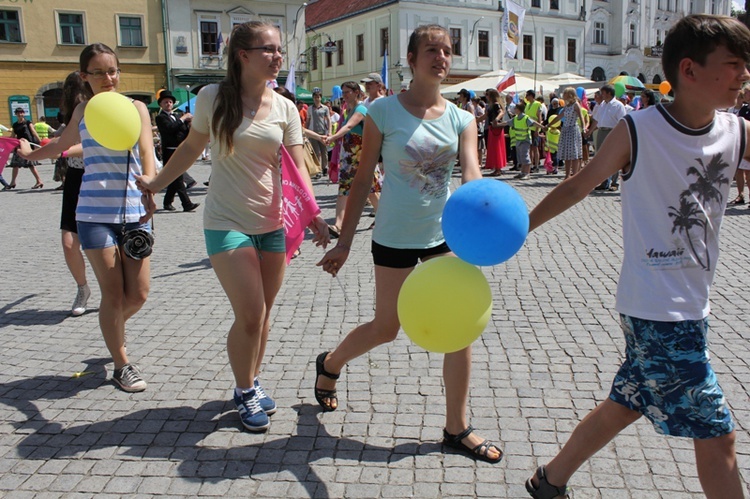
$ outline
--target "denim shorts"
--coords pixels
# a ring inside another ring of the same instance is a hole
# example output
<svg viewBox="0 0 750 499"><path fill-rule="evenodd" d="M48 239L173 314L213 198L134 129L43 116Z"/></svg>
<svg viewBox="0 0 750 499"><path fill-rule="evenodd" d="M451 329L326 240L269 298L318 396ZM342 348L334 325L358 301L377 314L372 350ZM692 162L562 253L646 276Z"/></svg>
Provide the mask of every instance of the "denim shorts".
<svg viewBox="0 0 750 499"><path fill-rule="evenodd" d="M265 251L279 253L286 253L284 228L263 234L251 235L232 230L214 230L204 229L204 235L208 256L223 252L245 247L253 247L260 251Z"/></svg>
<svg viewBox="0 0 750 499"><path fill-rule="evenodd" d="M706 338L709 320L662 322L639 319L620 314L621 324L626 340L626 359L614 379L609 397L613 401L640 413L650 420L658 433L695 439L706 439L726 435L734 429L734 424L715 374L710 364Z"/></svg>
<svg viewBox="0 0 750 499"><path fill-rule="evenodd" d="M84 222L78 221L77 226L79 239L83 250L103 249L117 245L120 246L122 242L123 231L123 227L122 223L110 223ZM125 231L136 229L142 229L150 233L151 229L150 222L143 223L137 222L133 222L125 225Z"/></svg>

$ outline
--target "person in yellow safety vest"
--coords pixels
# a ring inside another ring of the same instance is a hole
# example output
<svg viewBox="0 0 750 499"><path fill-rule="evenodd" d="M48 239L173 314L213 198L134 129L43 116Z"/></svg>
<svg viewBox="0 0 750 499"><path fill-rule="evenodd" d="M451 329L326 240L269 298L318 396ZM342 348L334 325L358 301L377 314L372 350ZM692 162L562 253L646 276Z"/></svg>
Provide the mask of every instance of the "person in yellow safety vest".
<svg viewBox="0 0 750 499"><path fill-rule="evenodd" d="M46 123L46 117L41 115L40 121L34 124L34 127L40 140L48 139L50 135L56 131L56 130Z"/></svg>
<svg viewBox="0 0 750 499"><path fill-rule="evenodd" d="M528 90L526 94L526 114L532 119L540 123L544 120L541 114L541 103L536 100L536 92L533 90ZM532 145L530 152L531 164L535 169L539 166L541 152L539 148L541 142L536 131L532 131Z"/></svg>
<svg viewBox="0 0 750 499"><path fill-rule="evenodd" d="M531 168L531 163L530 150L532 146L532 128L544 129L543 125L525 114L526 103L520 101L514 109L516 116L509 121L510 128L511 146L516 148L516 164L521 166L521 172L513 178L522 180L526 180L530 178Z"/></svg>
<svg viewBox="0 0 750 499"><path fill-rule="evenodd" d="M583 153L581 165L581 168L587 164L589 160L589 140L583 132L582 133L582 141ZM584 131L588 129L590 122L590 113L588 109L582 103L580 99L578 99L578 102L581 107L581 112L584 123L581 124L582 131Z"/></svg>

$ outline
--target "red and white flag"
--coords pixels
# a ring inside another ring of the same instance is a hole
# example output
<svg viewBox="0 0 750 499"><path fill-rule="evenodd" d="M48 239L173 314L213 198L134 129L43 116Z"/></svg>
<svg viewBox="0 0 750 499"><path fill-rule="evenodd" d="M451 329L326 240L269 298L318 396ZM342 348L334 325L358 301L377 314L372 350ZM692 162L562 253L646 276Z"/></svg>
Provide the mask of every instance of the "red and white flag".
<svg viewBox="0 0 750 499"><path fill-rule="evenodd" d="M315 201L314 197L305 184L292 158L284 146L282 145L281 150L283 209L283 216L285 235L287 264L289 264L294 253L299 247L304 239L305 229L321 211Z"/></svg>
<svg viewBox="0 0 750 499"><path fill-rule="evenodd" d="M500 92L504 91L507 88L513 85L515 85L516 81L514 70L512 67L505 76L500 80L496 86L497 90Z"/></svg>

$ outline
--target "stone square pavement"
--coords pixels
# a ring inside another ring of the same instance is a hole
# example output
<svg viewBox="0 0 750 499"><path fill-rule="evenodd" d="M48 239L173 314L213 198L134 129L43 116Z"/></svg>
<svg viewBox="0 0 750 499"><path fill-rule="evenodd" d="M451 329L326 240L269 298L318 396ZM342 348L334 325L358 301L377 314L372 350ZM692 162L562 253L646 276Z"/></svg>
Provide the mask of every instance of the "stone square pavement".
<svg viewBox="0 0 750 499"><path fill-rule="evenodd" d="M505 264L483 269L493 289L494 309L490 324L475 345L469 419L481 434L502 444L506 459L494 466L441 450L441 431L445 413L441 377L442 357L414 346L405 336L351 363L339 383L341 408L333 413L321 413L313 397L314 357L337 344L353 327L373 316L373 270L369 252L371 219L363 216L349 261L336 281L314 266L323 253L307 242L289 268L275 308L262 379L280 406L266 435L243 432L230 400L232 378L225 352L226 334L232 320L229 304L210 267L202 237L201 213L157 212L150 298L142 310L128 322L128 349L150 386L141 394L125 394L108 381L112 367L99 330L97 312L99 293L90 266L88 273L93 292L90 311L78 319L68 315L76 288L64 264L59 238L60 190L29 191L34 179L22 170L17 190L0 193L0 497L94 497L203 496L367 498L382 497L527 497L523 483L538 465L546 462L568 438L576 423L606 396L624 344L613 307L621 250L619 193L597 193L531 235L517 256ZM750 209L729 208L723 227L722 254L713 290L710 341L713 363L737 421L739 460L744 483L750 481L750 370L749 259ZM581 468L571 481L576 498L701 498L690 440L659 437L647 422L638 421ZM522 184L504 175L533 207L562 177L539 175ZM333 217L336 188L320 179L314 188L325 217ZM204 204L210 165L198 162L190 172L200 181L190 196ZM44 180L52 178L51 165L41 166ZM71 375L82 370L94 373L77 378Z"/></svg>

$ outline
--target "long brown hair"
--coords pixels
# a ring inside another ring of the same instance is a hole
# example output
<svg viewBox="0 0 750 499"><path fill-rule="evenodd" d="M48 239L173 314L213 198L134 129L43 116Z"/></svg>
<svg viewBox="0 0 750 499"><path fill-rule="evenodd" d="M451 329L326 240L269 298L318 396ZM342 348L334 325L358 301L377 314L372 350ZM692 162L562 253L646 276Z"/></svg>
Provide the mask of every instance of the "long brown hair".
<svg viewBox="0 0 750 499"><path fill-rule="evenodd" d="M91 98L90 88L86 87L78 71L71 73L67 76L63 85L61 110L63 115L63 122L66 126L70 121L74 111L78 104Z"/></svg>
<svg viewBox="0 0 750 499"><path fill-rule="evenodd" d="M228 49L228 64L227 75L219 84L215 110L212 118L211 127L214 134L227 151L227 155L233 154L233 134L240 125L243 118L242 88L241 79L242 66L239 51L251 48L259 33L269 29L277 29L275 25L268 22L252 21L235 26L231 34Z"/></svg>

